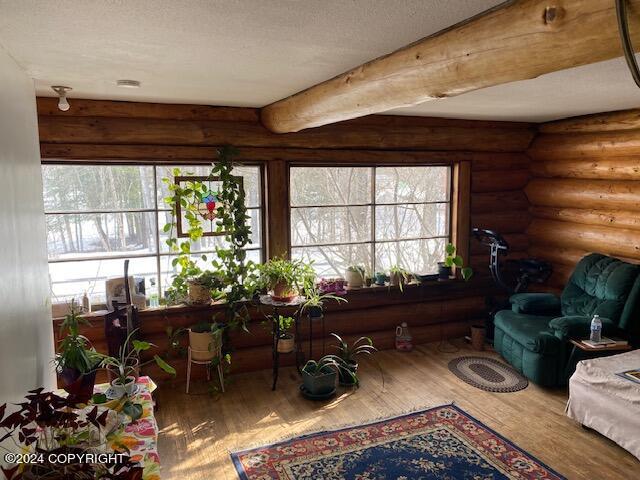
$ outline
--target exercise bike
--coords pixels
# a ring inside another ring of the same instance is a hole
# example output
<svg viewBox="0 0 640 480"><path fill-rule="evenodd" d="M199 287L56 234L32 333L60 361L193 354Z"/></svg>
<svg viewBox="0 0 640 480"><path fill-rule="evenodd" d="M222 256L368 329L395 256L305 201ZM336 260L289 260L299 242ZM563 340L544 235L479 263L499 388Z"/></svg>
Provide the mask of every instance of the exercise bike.
<svg viewBox="0 0 640 480"><path fill-rule="evenodd" d="M489 269L494 282L508 295L525 292L531 284L544 284L549 278L553 271L552 265L546 261L534 258L512 259L502 259L509 254L509 245L502 235L494 231L486 229L472 228L472 234L480 243L490 248L490 254ZM486 297L486 303L490 313L486 321L486 339L492 343L493 339L493 320L497 311L511 308L508 300L498 300L493 297Z"/></svg>

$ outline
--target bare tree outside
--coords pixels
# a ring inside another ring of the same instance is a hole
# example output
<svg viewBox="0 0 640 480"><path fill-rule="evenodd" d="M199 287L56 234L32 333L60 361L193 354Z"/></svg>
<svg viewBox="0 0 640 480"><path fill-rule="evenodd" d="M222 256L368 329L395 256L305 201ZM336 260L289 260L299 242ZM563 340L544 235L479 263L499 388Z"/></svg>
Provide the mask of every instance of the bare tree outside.
<svg viewBox="0 0 640 480"><path fill-rule="evenodd" d="M296 167L291 169L291 222L292 252L295 257L313 260L317 273L322 276L341 276L349 265L364 265L370 272L387 270L394 264L420 274L436 273L437 262L442 260L449 235L450 203L450 167L440 166L413 167L348 167L338 168Z"/></svg>
<svg viewBox="0 0 640 480"><path fill-rule="evenodd" d="M160 179L170 177L174 166L136 165L63 165L49 164L42 167L43 187L50 275L54 300L65 301L87 291L94 301L104 301L104 280L109 277L123 275L123 258L131 258L130 273L147 278L147 288L154 284L156 289L170 284L174 269L165 241L167 236L162 229L171 216L162 199L169 194ZM262 215L260 201L260 168L253 166L239 166L237 174L244 177L253 241L248 253L249 258L260 262ZM222 237L206 237L196 251L210 254ZM180 166L185 174L206 175L211 170L209 165Z"/></svg>

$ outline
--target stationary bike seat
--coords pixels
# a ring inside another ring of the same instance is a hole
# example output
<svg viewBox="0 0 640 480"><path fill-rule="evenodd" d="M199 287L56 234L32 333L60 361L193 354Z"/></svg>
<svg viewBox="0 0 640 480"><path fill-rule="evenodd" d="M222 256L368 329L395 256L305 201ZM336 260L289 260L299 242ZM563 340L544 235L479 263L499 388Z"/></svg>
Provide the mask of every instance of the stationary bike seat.
<svg viewBox="0 0 640 480"><path fill-rule="evenodd" d="M491 246L494 245L501 250L508 250L509 246L504 237L498 233L492 230L486 229L473 228L472 233L477 240L482 244Z"/></svg>

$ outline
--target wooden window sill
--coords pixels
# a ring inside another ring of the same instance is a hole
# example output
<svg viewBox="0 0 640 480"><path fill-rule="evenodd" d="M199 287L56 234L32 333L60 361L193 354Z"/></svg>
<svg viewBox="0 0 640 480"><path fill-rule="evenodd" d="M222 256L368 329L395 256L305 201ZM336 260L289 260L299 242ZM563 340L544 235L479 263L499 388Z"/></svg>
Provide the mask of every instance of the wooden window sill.
<svg viewBox="0 0 640 480"><path fill-rule="evenodd" d="M475 278L468 282L457 280L440 281L432 280L417 284L404 285L402 291L396 286L375 286L352 289L347 289L343 298L348 299L347 303L328 301L325 305L325 311L334 311L367 308L392 304L415 303L440 299L444 300L469 296L488 295L495 292L495 287L485 278ZM219 311L224 308L225 302L217 302L212 304L202 305L190 305L182 304L167 306L149 307L139 312L140 318L162 315L175 315L201 312L206 310ZM107 310L101 310L81 315L81 317L91 320L104 318ZM60 322L63 317L56 317L53 322Z"/></svg>

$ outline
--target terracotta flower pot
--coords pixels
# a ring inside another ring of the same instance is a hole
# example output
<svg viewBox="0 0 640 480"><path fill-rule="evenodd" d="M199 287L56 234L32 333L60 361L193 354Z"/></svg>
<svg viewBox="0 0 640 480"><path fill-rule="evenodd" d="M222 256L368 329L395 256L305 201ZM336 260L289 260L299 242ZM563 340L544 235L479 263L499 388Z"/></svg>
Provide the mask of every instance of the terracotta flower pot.
<svg viewBox="0 0 640 480"><path fill-rule="evenodd" d="M294 351L295 347L295 337L291 334L284 334L278 339L277 350L280 353L286 354Z"/></svg>
<svg viewBox="0 0 640 480"><path fill-rule="evenodd" d="M296 292L292 288L284 282L279 282L274 285L271 295L274 300L282 302L289 302L293 300L296 296Z"/></svg>
<svg viewBox="0 0 640 480"><path fill-rule="evenodd" d="M471 325L471 341L472 347L476 350L480 351L484 350L485 339L486 333L486 329L484 325Z"/></svg>

